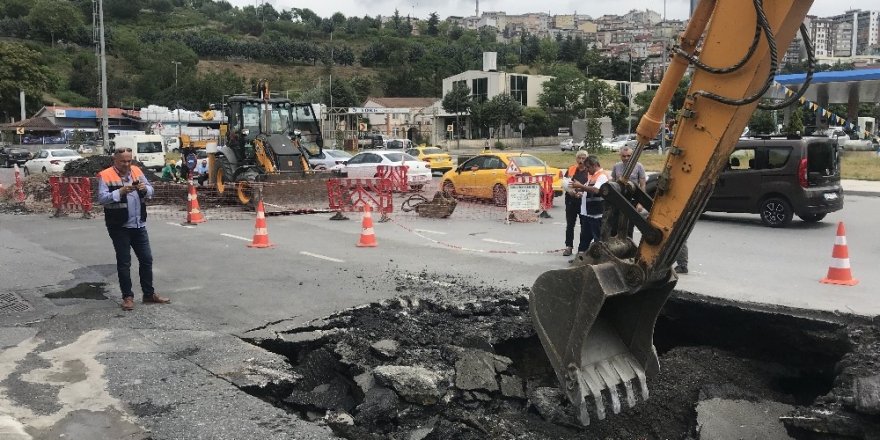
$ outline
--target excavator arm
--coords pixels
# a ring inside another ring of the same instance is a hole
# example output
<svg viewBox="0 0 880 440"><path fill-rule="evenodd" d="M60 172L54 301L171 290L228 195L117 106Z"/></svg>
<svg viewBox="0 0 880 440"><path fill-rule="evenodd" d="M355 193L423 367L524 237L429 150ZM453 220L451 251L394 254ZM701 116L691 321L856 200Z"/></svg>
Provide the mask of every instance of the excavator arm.
<svg viewBox="0 0 880 440"><path fill-rule="evenodd" d="M670 266L704 208L719 175L758 102L771 85L778 66L777 57L784 54L809 9L813 0L754 0L751 5L740 0L700 0L652 102L637 128L638 146L620 179L603 185L601 192L605 200L601 238L592 244L584 263L573 268L546 272L535 281L530 297L530 311L535 328L565 394L578 409L581 423L589 424L591 414L602 420L609 408L614 414L649 397L647 379L659 372L659 363L653 343L653 328L662 307L678 280ZM676 88L691 64L696 66L684 106L679 113L676 132L658 181L658 190L653 199L627 179L645 146L657 134ZM636 212L636 203L648 208L650 213L646 220ZM631 225L639 229L642 236L638 245L632 240Z"/></svg>

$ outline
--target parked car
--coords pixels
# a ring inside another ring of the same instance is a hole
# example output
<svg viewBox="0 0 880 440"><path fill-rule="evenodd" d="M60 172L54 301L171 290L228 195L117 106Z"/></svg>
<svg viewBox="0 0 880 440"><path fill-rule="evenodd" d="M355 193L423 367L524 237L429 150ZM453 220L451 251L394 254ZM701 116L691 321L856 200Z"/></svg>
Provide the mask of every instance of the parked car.
<svg viewBox="0 0 880 440"><path fill-rule="evenodd" d="M431 181L431 171L429 164L401 151L378 150L361 152L350 158L341 170L341 174L351 178L372 178L377 176L377 165L400 166L407 166L407 178L411 189L419 190Z"/></svg>
<svg viewBox="0 0 880 440"><path fill-rule="evenodd" d="M381 149L385 147L385 139L383 135L374 133L359 133L358 138L358 145L359 149Z"/></svg>
<svg viewBox="0 0 880 440"><path fill-rule="evenodd" d="M840 159L839 150L831 139L824 137L785 138L781 137L765 137L761 138L741 138L729 158L728 166L721 173L704 211L760 214L763 224L772 227L783 227L789 224L795 214L805 222L819 222L829 213L843 209L843 192L840 182ZM647 192L651 195L656 185L656 174L648 177Z"/></svg>
<svg viewBox="0 0 880 440"><path fill-rule="evenodd" d="M406 151L406 153L428 163L432 172L445 172L453 168L453 163L450 155L446 153L438 147L415 147Z"/></svg>
<svg viewBox="0 0 880 440"><path fill-rule="evenodd" d="M511 161L515 163L523 174L536 175L549 174L553 176L553 188L555 196L562 195L562 170L549 166L539 158L528 154L518 153L486 152L469 159L457 167L445 173L442 178L441 183L443 190L452 195L492 200L497 206L506 206L507 198L507 182L508 178L507 169Z"/></svg>
<svg viewBox="0 0 880 440"><path fill-rule="evenodd" d="M401 149L406 150L414 148L414 145L412 141L408 139L391 139L385 141L385 149Z"/></svg>
<svg viewBox="0 0 880 440"><path fill-rule="evenodd" d="M59 173L63 171L65 166L68 162L82 158L77 152L69 149L45 149L39 151L33 158L25 162L23 169L26 176L34 173Z"/></svg>
<svg viewBox="0 0 880 440"><path fill-rule="evenodd" d="M602 144L603 148L609 149L612 151L618 151L624 146L628 146L633 148L637 146L637 139L635 134L625 134L623 135L619 135L607 141L603 141Z"/></svg>
<svg viewBox="0 0 880 440"><path fill-rule="evenodd" d="M563 141L559 144L561 151L573 151L582 149L584 146L584 142L583 140L579 142L574 142L574 138L569 138Z"/></svg>
<svg viewBox="0 0 880 440"><path fill-rule="evenodd" d="M313 170L330 170L337 165L344 165L352 156L351 154L343 150L329 149L324 149L320 155L309 158L309 163Z"/></svg>
<svg viewBox="0 0 880 440"><path fill-rule="evenodd" d="M22 165L33 157L28 149L9 146L4 146L0 148L0 164L7 167L13 167L15 164Z"/></svg>

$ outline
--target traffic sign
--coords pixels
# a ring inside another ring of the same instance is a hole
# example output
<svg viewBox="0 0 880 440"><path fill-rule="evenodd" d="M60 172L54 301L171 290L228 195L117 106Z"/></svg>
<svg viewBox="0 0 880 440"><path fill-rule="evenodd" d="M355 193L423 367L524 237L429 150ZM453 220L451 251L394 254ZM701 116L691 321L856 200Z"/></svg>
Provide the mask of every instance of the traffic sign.
<svg viewBox="0 0 880 440"><path fill-rule="evenodd" d="M514 161L512 160L511 160L506 170L506 174L511 175L516 175L521 173L521 171Z"/></svg>
<svg viewBox="0 0 880 440"><path fill-rule="evenodd" d="M194 170L196 166L197 162L197 157L196 155L191 153L187 155L186 160L186 164L190 171Z"/></svg>
<svg viewBox="0 0 880 440"><path fill-rule="evenodd" d="M525 126L525 124L521 122L520 124L519 122L518 128L519 126L519 131L522 132L524 130Z"/></svg>
<svg viewBox="0 0 880 440"><path fill-rule="evenodd" d="M362 122L358 124L358 131L363 132L367 131L367 124Z"/></svg>
<svg viewBox="0 0 880 440"><path fill-rule="evenodd" d="M448 132L452 132L453 130L453 126L454 125L450 124L446 126L448 127L447 128L446 131Z"/></svg>
<svg viewBox="0 0 880 440"><path fill-rule="evenodd" d="M22 135L26 132L25 131L24 127L17 127L16 130L16 134L18 135Z"/></svg>

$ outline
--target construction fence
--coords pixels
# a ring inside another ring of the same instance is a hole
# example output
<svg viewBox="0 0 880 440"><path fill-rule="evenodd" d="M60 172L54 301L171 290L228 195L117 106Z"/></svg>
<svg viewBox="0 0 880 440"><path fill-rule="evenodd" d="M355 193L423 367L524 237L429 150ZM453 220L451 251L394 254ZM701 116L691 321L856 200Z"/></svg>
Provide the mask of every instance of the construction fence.
<svg viewBox="0 0 880 440"><path fill-rule="evenodd" d="M405 167L379 167L374 178L344 178L331 173L316 173L306 178L268 182L242 182L217 186L188 183L152 182L154 196L147 202L150 218L184 222L194 209L191 191L195 194L195 207L206 220L252 220L257 200L263 200L266 215L325 214L329 216L343 216L347 213L361 213L367 205L381 220L392 219L403 224L417 218L456 219L480 219L506 221L534 221L553 206L554 197L551 176L509 176L508 187L513 192L520 185L531 186L538 197L523 205L521 201L512 202L510 209L496 197L482 198L468 196L468 187L458 188L454 198L442 193L440 179L436 177L429 182L416 185L409 182ZM103 211L97 201L97 180L93 177L71 177L36 175L24 177L19 174L13 188L5 188L0 195L0 201L6 206L14 205L27 212L46 213L56 216L103 218Z"/></svg>

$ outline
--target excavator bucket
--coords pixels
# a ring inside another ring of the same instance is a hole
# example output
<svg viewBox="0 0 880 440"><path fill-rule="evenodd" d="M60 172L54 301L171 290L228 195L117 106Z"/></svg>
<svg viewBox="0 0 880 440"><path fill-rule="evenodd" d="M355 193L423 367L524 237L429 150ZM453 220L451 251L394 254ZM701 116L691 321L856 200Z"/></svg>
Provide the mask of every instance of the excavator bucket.
<svg viewBox="0 0 880 440"><path fill-rule="evenodd" d="M325 173L317 174L310 173L306 174L301 173L297 175L287 174L272 176L260 176L266 178L259 181L253 180L242 180L234 183L234 196L239 204L254 208L258 197L262 197L265 211L267 215L321 211L326 210L329 205L326 186L330 175Z"/></svg>
<svg viewBox="0 0 880 440"><path fill-rule="evenodd" d="M656 319L677 280L671 272L667 280L631 293L626 282L627 267L612 261L593 265L584 265L544 273L534 283L530 296L530 312L534 326L565 394L577 408L580 422L585 425L590 424L591 412L600 420L604 419L609 408L615 414L620 412L624 404L630 407L648 398L647 378L659 372L659 363L653 343L653 330Z"/></svg>

